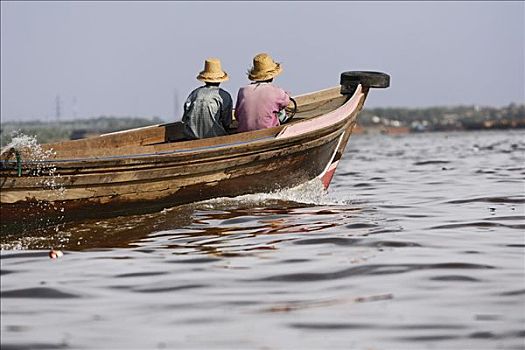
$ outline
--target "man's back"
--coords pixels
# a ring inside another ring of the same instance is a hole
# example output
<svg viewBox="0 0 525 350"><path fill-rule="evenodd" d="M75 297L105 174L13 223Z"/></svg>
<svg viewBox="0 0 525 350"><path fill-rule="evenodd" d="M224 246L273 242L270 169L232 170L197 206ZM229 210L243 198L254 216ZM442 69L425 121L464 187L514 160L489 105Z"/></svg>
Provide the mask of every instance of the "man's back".
<svg viewBox="0 0 525 350"><path fill-rule="evenodd" d="M257 82L241 88L238 93L235 113L238 121L238 131L242 132L273 127L279 125L277 114L280 110L288 105L290 101L288 96L285 91L269 82Z"/></svg>
<svg viewBox="0 0 525 350"><path fill-rule="evenodd" d="M233 103L232 99L229 93L217 86L211 86L207 85L198 88L191 92L186 101L184 107L184 114L182 120L184 124L184 132L187 137L193 139L220 136L228 134L227 130L231 122L231 115Z"/></svg>

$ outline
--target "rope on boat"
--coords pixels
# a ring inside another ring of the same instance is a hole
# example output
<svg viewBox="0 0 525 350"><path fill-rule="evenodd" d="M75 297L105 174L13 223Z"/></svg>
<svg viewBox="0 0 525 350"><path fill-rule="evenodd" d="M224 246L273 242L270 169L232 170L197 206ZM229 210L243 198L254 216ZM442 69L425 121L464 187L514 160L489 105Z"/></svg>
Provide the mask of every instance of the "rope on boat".
<svg viewBox="0 0 525 350"><path fill-rule="evenodd" d="M2 149L0 153L0 155L3 155L1 160L0 167L2 170L7 169L12 169L12 166L8 166L9 163L13 164L12 163L16 162L15 169L16 167L17 172L17 176L20 177L22 176L22 159L21 152L17 149L13 147L8 148L7 147L3 149ZM17 160L13 161L9 160L14 154L16 159Z"/></svg>
<svg viewBox="0 0 525 350"><path fill-rule="evenodd" d="M19 151L15 149L14 152L15 152L16 160L17 173L18 177L21 177L22 175L22 162L21 155Z"/></svg>

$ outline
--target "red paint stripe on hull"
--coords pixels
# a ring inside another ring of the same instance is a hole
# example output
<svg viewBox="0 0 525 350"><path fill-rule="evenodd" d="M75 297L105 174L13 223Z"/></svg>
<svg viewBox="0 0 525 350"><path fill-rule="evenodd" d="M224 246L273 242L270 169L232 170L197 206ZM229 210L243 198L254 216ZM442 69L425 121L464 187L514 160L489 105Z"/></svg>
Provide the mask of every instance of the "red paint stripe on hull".
<svg viewBox="0 0 525 350"><path fill-rule="evenodd" d="M325 189L328 189L330 183L334 175L339 161L336 161L331 164L326 172L321 176L321 180Z"/></svg>

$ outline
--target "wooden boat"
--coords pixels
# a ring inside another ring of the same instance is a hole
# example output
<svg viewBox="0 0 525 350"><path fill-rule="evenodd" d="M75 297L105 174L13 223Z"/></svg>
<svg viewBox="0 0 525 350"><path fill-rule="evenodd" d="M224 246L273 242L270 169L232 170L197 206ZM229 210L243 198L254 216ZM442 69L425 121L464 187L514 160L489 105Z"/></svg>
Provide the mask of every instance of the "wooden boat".
<svg viewBox="0 0 525 350"><path fill-rule="evenodd" d="M149 212L172 206L219 197L232 197L245 194L265 192L295 186L318 177L328 187L371 87L388 87L389 75L376 72L346 72L341 74L339 86L295 97L296 113L291 122L272 128L250 132L238 133L234 130L227 136L196 140L183 140L181 122L150 126L83 139L41 145L44 151L53 151L53 155L44 160L34 160L26 150L9 149L2 152L0 172L0 217L3 228L51 219L68 219Z"/></svg>

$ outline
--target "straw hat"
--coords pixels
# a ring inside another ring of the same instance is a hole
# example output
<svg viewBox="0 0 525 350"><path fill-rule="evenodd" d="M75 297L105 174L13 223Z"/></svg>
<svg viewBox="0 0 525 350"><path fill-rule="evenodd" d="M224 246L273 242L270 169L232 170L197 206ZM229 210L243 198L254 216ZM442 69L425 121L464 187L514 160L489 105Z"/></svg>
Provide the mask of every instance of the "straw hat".
<svg viewBox="0 0 525 350"><path fill-rule="evenodd" d="M228 74L222 70L220 60L216 58L209 58L205 60L204 70L199 73L197 79L201 81L213 83L219 83L225 81L229 79Z"/></svg>
<svg viewBox="0 0 525 350"><path fill-rule="evenodd" d="M254 57L253 62L253 66L248 73L248 78L253 81L261 81L268 80L276 76L282 72L282 68L280 64L275 62L268 54L264 53L260 53Z"/></svg>

